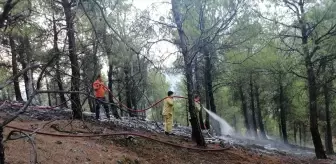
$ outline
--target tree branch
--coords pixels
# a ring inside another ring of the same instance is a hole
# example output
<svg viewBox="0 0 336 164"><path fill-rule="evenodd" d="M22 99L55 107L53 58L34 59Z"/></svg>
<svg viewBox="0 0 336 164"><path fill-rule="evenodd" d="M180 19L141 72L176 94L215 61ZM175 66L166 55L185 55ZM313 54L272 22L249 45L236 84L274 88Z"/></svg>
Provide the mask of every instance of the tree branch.
<svg viewBox="0 0 336 164"><path fill-rule="evenodd" d="M14 82L14 78L15 79L19 78L22 74L26 73L28 70L40 67L41 65L39 64L35 64L37 65L33 65L29 67L27 67L21 71L17 74L7 80L4 84L0 85L0 90L1 90L5 87Z"/></svg>

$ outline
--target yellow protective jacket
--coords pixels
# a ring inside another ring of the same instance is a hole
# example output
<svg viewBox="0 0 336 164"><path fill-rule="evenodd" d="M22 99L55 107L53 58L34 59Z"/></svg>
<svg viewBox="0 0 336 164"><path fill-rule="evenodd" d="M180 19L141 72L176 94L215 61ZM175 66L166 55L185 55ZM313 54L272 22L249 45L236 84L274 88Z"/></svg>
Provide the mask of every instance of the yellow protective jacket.
<svg viewBox="0 0 336 164"><path fill-rule="evenodd" d="M169 97L165 99L164 102L162 115L166 115L170 114L172 115L174 110L173 103L173 98Z"/></svg>

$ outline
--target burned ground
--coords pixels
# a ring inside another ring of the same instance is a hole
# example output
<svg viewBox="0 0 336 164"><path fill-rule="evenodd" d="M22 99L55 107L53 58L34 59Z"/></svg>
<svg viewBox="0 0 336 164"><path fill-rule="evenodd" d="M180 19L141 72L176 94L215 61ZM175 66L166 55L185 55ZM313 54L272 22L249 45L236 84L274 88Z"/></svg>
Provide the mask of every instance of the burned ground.
<svg viewBox="0 0 336 164"><path fill-rule="evenodd" d="M140 163L185 164L192 163L213 164L238 163L242 164L259 163L275 164L286 163L332 163L332 159L324 160L315 160L313 156L294 156L290 154L273 152L271 153L264 153L251 146L244 146L232 144L226 146L230 149L216 152L189 150L182 148L178 148L147 139L129 135L102 137L80 138L68 138L48 136L37 134L33 137L36 145L37 159L38 163L60 163L64 164L71 163L131 163L133 164ZM99 122L92 120L89 116L82 121L78 120L72 121L69 112L60 110L56 110L45 112L41 110L30 110L15 121L8 124L11 126L34 130L39 129L38 132L45 132L57 134L69 134L73 135L88 134L104 134L125 131L139 133L163 141L177 144L188 147L197 147L185 136L176 136L170 137L166 136L161 133L135 127L123 125L121 123L109 122ZM18 140L5 142L6 162L12 164L28 163L32 158L32 148L25 138ZM2 119L15 112L16 108L12 109L6 108L6 110L2 110L0 114ZM208 148L220 148L219 144L209 144ZM12 129L10 128L5 128L5 138Z"/></svg>

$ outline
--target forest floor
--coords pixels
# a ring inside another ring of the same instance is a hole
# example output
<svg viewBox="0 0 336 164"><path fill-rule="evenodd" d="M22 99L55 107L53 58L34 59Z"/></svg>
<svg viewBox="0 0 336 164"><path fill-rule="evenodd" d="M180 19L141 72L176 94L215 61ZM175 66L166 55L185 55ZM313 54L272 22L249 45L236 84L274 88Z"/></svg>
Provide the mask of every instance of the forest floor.
<svg viewBox="0 0 336 164"><path fill-rule="evenodd" d="M174 147L154 141L138 137L118 136L102 137L80 138L69 138L40 135L36 134L33 138L35 143L38 163L43 164L113 164L173 164L187 164L191 163L200 164L267 164L293 164L300 163L323 164L336 163L336 157L331 157L327 160L318 160L313 157L308 157L279 154L265 154L253 151L247 147L232 147L226 150L216 152L189 150ZM68 116L60 117L55 115L56 120L51 121L44 116L45 119L41 120L42 115L37 116L37 118L35 113L34 116L23 115L8 125L10 126L34 130L38 129L39 132L43 132L66 135L72 132L76 132L84 135L90 133L102 134L125 131L125 129L117 126L111 122L105 123L87 120L88 121L72 121ZM6 163L13 164L20 164L29 163L33 158L34 151L27 139L20 139L18 140L10 140L5 143L5 151ZM165 136L164 134L138 130L137 132L160 140L190 147L196 147L194 143L184 137L174 136ZM8 118L11 112L0 110L0 116L1 120ZM13 128L5 128L4 133L4 139ZM209 145L210 148L219 148L219 145Z"/></svg>

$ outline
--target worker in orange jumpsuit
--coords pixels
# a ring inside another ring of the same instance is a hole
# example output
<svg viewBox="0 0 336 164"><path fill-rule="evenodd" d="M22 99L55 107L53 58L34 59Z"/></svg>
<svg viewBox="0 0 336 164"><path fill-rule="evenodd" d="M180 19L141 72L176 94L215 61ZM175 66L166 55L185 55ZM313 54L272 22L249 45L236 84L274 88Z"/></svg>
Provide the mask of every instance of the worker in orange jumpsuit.
<svg viewBox="0 0 336 164"><path fill-rule="evenodd" d="M165 124L164 129L166 135L175 135L172 133L173 119L174 106L173 97L173 92L172 91L168 91L167 95L169 96L164 100L163 110L162 114L164 119Z"/></svg>
<svg viewBox="0 0 336 164"><path fill-rule="evenodd" d="M107 118L110 119L109 110L107 103L105 99L105 92L107 89L107 88L104 84L102 80L100 73L97 77L97 79L93 84L94 92L96 100L96 106L95 110L96 114L96 119L99 119L100 115L100 106L103 105Z"/></svg>

